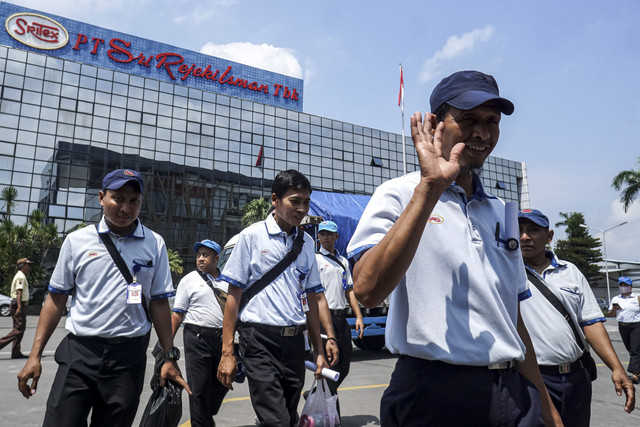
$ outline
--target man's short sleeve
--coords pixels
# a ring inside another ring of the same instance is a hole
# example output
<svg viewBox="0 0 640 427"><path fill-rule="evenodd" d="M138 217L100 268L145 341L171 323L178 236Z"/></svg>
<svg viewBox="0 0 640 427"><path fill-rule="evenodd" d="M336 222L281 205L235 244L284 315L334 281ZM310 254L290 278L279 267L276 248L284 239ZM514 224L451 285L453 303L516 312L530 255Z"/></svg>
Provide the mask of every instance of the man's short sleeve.
<svg viewBox="0 0 640 427"><path fill-rule="evenodd" d="M238 237L238 239L228 260L224 267L220 279L237 287L245 289L249 280L251 260L251 247L249 243L249 234L243 231Z"/></svg>
<svg viewBox="0 0 640 427"><path fill-rule="evenodd" d="M402 213L404 209L403 201L400 193L390 184L394 181L387 181L377 188L366 207L361 217L354 233L347 247L347 258L353 258L357 261L365 251L379 243L386 234L391 228Z"/></svg>
<svg viewBox="0 0 640 427"><path fill-rule="evenodd" d="M189 279L189 274L181 279L178 285L174 302L173 311L186 312L189 306L189 295L187 290Z"/></svg>
<svg viewBox="0 0 640 427"><path fill-rule="evenodd" d="M164 240L158 235L154 233L157 239L158 255L156 261L156 267L154 270L154 274L151 289L151 299L158 299L167 298L174 295L175 292L173 288L173 284L171 276L166 246Z"/></svg>
<svg viewBox="0 0 640 427"><path fill-rule="evenodd" d="M49 285L49 290L53 292L67 294L75 287L75 279L73 258L72 254L73 250L72 246L73 234L70 234L64 241L61 247L57 262L51 277Z"/></svg>

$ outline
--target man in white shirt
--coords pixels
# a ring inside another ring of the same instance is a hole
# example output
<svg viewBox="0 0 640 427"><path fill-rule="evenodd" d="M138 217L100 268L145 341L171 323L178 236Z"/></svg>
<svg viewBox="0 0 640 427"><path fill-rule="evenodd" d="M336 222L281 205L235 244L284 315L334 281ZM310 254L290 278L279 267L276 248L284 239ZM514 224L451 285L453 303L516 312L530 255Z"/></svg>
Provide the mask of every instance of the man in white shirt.
<svg viewBox="0 0 640 427"><path fill-rule="evenodd" d="M297 408L304 382L305 366L305 339L302 332L308 327L308 333L315 352L316 378L320 378L322 368L329 367L325 358L320 333L318 307L316 293L323 291L316 263L314 239L298 227L309 209L311 185L304 175L294 169L278 173L273 182L271 200L274 210L267 218L244 229L222 273L221 279L229 282L229 292L224 314L222 358L218 370L218 380L230 389L236 373L236 359L233 343L234 333L239 322L240 346L248 380L252 404L261 425L275 427L296 426L299 418ZM241 300L262 277L287 256L298 238L301 245L300 253L277 277L241 307Z"/></svg>
<svg viewBox="0 0 640 427"><path fill-rule="evenodd" d="M316 258L325 295L331 315L333 328L336 338L328 338L334 340L338 346L340 357L333 369L339 372L340 376L338 381L327 380L333 395L337 393L337 389L347 376L349 372L352 349L351 330L346 318L349 305L356 319L355 327L361 338L364 328L361 310L353 292L353 282L348 260L335 249L335 244L339 236L337 224L332 221L323 221L318 226L318 240L321 246Z"/></svg>
<svg viewBox="0 0 640 427"><path fill-rule="evenodd" d="M49 395L43 425L47 427L86 425L90 412L92 425L131 426L135 416L143 386L150 332L152 322L163 350L164 362L162 367L160 385L169 378L191 392L177 365L179 350L174 347L168 298L174 295L165 243L161 236L143 226L138 218L142 203L143 179L139 172L129 169L118 169L105 175L99 197L104 215L99 224L88 226L69 234L63 243L49 286L49 295L42 309L29 359L18 376L18 388L27 399L35 394L42 367L40 361L45 347L63 314L68 296L73 297L65 326L69 333L58 346L55 357L59 366ZM117 266L115 253L119 254L124 270ZM110 240L115 250L114 257L108 248Z"/></svg>
<svg viewBox="0 0 640 427"><path fill-rule="evenodd" d="M193 249L196 254L196 269L183 277L178 286L172 312L172 328L174 336L182 323L184 323L184 341L187 381L193 392L189 397L190 422L193 427L215 427L215 422L212 416L216 415L228 390L216 378L217 369L221 355L223 312L222 302L226 300L227 282L220 280L220 271L217 266L221 249L219 243L206 239L194 244Z"/></svg>
<svg viewBox="0 0 640 427"><path fill-rule="evenodd" d="M635 390L616 354L604 325L605 318L586 279L574 264L557 258L552 251L545 249L552 241L554 231L549 229L549 219L537 209L525 209L518 213L521 251L527 269L532 297L520 303L523 318L533 342L541 373L553 402L565 425L589 427L590 423L590 408L592 392L591 378L587 368L588 356L583 356L590 346L612 371L612 379L616 393L620 395L623 390L626 396L625 411L632 412L635 404ZM537 286L547 288L571 317L567 320L552 304Z"/></svg>

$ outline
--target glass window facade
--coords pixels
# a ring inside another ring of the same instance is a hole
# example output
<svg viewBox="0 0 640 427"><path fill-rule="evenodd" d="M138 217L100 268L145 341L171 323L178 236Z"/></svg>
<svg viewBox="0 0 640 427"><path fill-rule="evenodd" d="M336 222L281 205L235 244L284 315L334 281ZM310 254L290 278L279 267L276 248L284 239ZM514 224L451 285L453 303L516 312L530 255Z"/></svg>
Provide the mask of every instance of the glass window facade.
<svg viewBox="0 0 640 427"><path fill-rule="evenodd" d="M22 223L33 209L41 208L64 235L82 222L88 223L98 221L102 213L97 196L105 172L117 168L139 169L145 180L144 206L141 215L142 222L164 237L169 248L178 250L183 257L191 257L190 249L194 241L211 238L223 244L241 229L242 208L250 200L270 194L271 181L279 171L292 168L305 174L317 190L370 195L380 183L403 173L401 135L178 85L0 45L0 189L10 185L18 189L18 203L11 216L14 221ZM489 191L508 201L528 201L524 163L493 157L484 165L483 180ZM417 169L417 157L407 137L407 171Z"/></svg>

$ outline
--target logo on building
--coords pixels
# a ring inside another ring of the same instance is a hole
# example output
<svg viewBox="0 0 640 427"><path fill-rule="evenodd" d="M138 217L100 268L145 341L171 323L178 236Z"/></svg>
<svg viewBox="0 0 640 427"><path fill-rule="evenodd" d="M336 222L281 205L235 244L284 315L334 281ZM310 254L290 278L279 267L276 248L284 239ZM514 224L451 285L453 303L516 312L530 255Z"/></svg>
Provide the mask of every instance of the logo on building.
<svg viewBox="0 0 640 427"><path fill-rule="evenodd" d="M45 16L34 13L26 13L17 13L9 16L5 22L5 28L9 35L21 43L34 48L50 50L63 48L68 42L69 38L67 30L59 23Z"/></svg>

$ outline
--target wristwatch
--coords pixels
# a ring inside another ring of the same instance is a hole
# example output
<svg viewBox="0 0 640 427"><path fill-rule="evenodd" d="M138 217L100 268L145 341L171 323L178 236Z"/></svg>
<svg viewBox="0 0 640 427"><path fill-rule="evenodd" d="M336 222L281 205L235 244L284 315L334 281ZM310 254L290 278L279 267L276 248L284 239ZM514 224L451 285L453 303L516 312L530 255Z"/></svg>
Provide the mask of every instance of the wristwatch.
<svg viewBox="0 0 640 427"><path fill-rule="evenodd" d="M167 359L172 359L176 361L179 360L180 356L180 352L178 348L176 347L172 347L171 349L163 352L163 358L166 362Z"/></svg>

